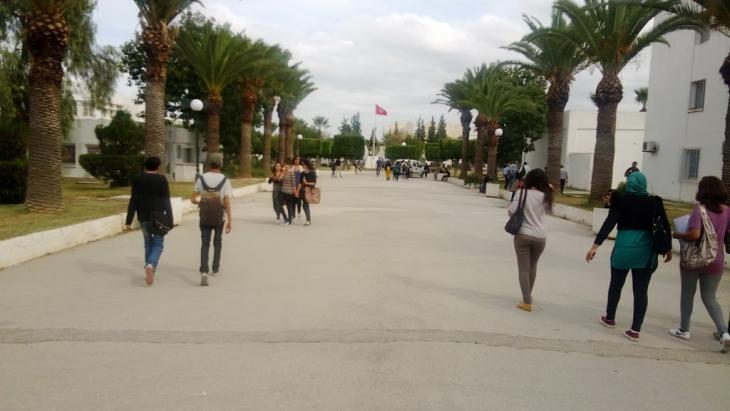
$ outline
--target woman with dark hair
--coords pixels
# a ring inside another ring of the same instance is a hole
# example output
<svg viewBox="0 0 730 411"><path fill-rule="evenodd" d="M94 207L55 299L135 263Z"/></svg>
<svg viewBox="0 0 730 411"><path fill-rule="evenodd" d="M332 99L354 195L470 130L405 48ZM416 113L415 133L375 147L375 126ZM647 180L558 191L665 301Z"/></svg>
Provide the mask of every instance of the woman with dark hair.
<svg viewBox="0 0 730 411"><path fill-rule="evenodd" d="M276 161L271 170L271 174L269 178L269 183L273 185L272 199L274 211L275 211L278 223L280 222L280 218L283 217L283 221L287 221L288 218L283 206L282 189L283 171L281 161Z"/></svg>
<svg viewBox="0 0 730 411"><path fill-rule="evenodd" d="M719 244L715 260L707 266L693 269L687 268L680 262L681 284L681 298L680 307L681 319L679 328L669 330L670 334L681 339L690 339L690 322L697 285L699 281L701 298L716 327L722 343L725 347L730 347L730 337L721 308L716 299L716 292L724 271L724 249L720 245L730 225L730 207L725 205L728 199L727 190L719 178L712 176L706 176L700 180L696 197L697 203L690 217L687 232L675 232L672 237L685 241L692 242L700 239L703 228L703 214L705 214L714 228Z"/></svg>
<svg viewBox="0 0 730 411"><path fill-rule="evenodd" d="M651 277L658 266L658 256L653 245L653 222L656 216L667 233L671 231L661 197L650 196L647 190L647 180L644 174L638 171L630 174L627 179L627 185L625 195L615 191L611 199L609 214L598 234L591 249L586 253L586 262L592 262L598 249L618 224L618 233L611 258L611 279L608 292L606 314L600 318L600 323L609 328L615 328L615 316L622 289L630 270L632 274L634 301L633 320L631 328L623 334L629 339L638 343L641 329L648 305L648 289ZM671 262L672 255L670 251L664 255L664 262Z"/></svg>
<svg viewBox="0 0 730 411"><path fill-rule="evenodd" d="M538 261L545 248L546 242L546 236L544 224L544 215L552 210L553 200L553 192L549 185L547 176L543 170L535 169L527 174L524 181L524 187L519 194L520 201L512 203L507 213L511 216L516 213L519 207L524 207L524 218L523 223L518 234L514 236L514 247L516 252L518 267L519 281L523 296L523 300L517 307L528 312L532 311L532 293L536 277Z"/></svg>
<svg viewBox="0 0 730 411"><path fill-rule="evenodd" d="M308 158L303 160L304 167L304 171L302 174L301 184L298 188L298 197L302 200L303 208L305 213L306 219L305 225L311 225L310 205L307 201L305 193L307 187L313 188L316 184L317 176L314 165L312 163Z"/></svg>
<svg viewBox="0 0 730 411"><path fill-rule="evenodd" d="M293 161L293 169L295 174L297 187L301 184L302 174L303 173L302 160L300 156L296 156ZM303 199L295 195L294 202L296 210L296 217L301 218L302 204ZM292 218L295 216L291 216Z"/></svg>

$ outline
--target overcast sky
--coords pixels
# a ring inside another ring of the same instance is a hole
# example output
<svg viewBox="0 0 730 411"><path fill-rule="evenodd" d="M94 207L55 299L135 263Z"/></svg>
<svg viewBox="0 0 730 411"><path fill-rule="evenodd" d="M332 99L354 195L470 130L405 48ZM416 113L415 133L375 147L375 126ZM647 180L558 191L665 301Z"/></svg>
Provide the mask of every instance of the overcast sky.
<svg viewBox="0 0 730 411"><path fill-rule="evenodd" d="M318 90L301 104L295 115L308 121L318 114L327 117L332 127L327 131L334 132L344 116L361 113L364 133L369 134L375 120L374 105L378 104L388 110L388 118L378 117L378 128L387 127L397 120L401 125L415 122L419 115L428 119L445 114L450 124L459 124L458 115L442 106L431 104L444 83L461 77L466 69L485 62L519 58L515 54L500 48L521 38L527 30L520 17L524 13L535 16L547 23L552 2L548 0L356 0L203 0L204 7L194 7L221 22L229 22L236 31L245 31L248 36L279 44L291 51L295 59L311 72ZM131 38L139 27L136 8L131 0L99 0L94 18L97 25L97 43L119 45ZM622 73L625 94L620 110L638 111L639 107L634 101L633 89L648 85L650 54L646 53ZM568 110L594 110L588 97L600 78L597 70L580 74L573 86ZM135 92L120 84L118 98L128 104Z"/></svg>

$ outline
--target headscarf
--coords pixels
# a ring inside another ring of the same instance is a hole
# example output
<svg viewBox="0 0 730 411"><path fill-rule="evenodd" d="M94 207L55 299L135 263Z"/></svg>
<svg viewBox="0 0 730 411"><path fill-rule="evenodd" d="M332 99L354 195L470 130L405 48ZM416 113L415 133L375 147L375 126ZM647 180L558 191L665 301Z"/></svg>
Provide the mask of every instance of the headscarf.
<svg viewBox="0 0 730 411"><path fill-rule="evenodd" d="M634 172L627 177L627 181L626 194L641 196L648 196L649 194L647 190L647 178L643 173L639 172Z"/></svg>

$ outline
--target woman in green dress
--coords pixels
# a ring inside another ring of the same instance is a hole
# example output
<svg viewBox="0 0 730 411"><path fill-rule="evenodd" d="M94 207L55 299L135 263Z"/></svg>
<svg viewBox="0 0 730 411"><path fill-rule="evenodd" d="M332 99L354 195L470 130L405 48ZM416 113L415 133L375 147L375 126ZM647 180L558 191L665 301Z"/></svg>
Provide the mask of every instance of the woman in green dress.
<svg viewBox="0 0 730 411"><path fill-rule="evenodd" d="M630 270L632 274L634 301L633 321L631 328L625 331L624 335L631 340L637 342L648 305L648 289L651 277L658 265L658 256L653 246L653 218L657 215L668 234L671 230L661 197L650 196L647 190L647 179L643 173L635 172L628 176L626 192L622 194L617 192L613 195L608 216L586 256L588 262L592 261L596 254L598 247L602 245L613 229L618 225L618 232L611 258L611 279L609 287L606 314L599 320L605 327L615 328L615 315L623 286ZM669 262L672 256L670 251L664 255L664 261Z"/></svg>

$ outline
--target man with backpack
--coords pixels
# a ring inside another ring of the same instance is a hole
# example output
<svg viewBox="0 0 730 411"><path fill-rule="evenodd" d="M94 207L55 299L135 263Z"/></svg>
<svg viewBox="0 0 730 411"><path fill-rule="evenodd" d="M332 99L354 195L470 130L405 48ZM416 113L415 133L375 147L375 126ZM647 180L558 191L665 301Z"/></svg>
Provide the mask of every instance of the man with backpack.
<svg viewBox="0 0 730 411"><path fill-rule="evenodd" d="M212 275L215 276L219 273L222 243L222 237L224 225L226 234L232 230L232 221L230 200L233 194L232 185L225 175L223 175L221 169L223 161L223 155L219 153L212 153L207 156L209 170L197 179L191 201L199 206L200 226L202 243L201 250L201 260L200 269L201 279L200 286L208 286L209 263L209 251L212 234L213 236L214 256L212 266Z"/></svg>

